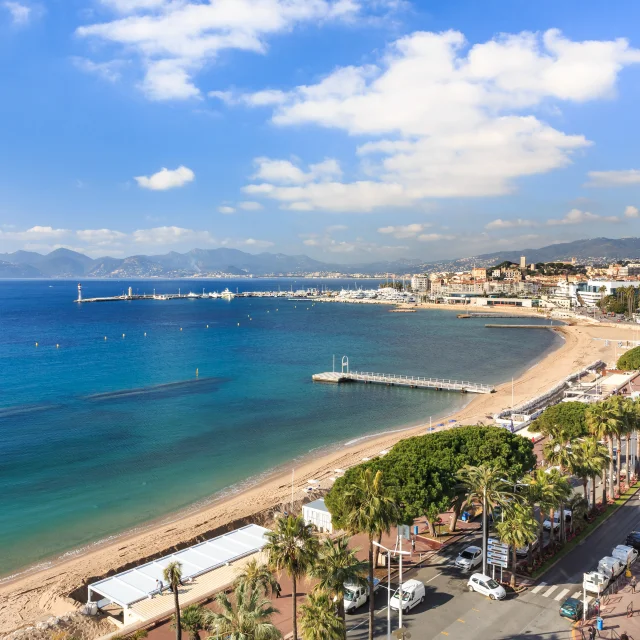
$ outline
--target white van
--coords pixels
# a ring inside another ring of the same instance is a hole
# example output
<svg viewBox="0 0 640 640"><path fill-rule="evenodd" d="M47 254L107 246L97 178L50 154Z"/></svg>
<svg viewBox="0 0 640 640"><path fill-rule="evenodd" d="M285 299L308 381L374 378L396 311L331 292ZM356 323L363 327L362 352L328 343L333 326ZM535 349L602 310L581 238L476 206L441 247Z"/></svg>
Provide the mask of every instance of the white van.
<svg viewBox="0 0 640 640"><path fill-rule="evenodd" d="M363 585L352 583L344 583L344 609L346 613L353 613L357 609L368 601L370 594L369 584L367 580L367 583ZM374 578L374 593L377 592L380 586L380 581L378 578Z"/></svg>
<svg viewBox="0 0 640 640"><path fill-rule="evenodd" d="M423 583L417 580L413 579L402 584L402 607L403 613L410 611L416 605L423 602L425 597L425 588ZM393 595L390 601L390 609L398 611L400 605L399 592L399 588Z"/></svg>
<svg viewBox="0 0 640 640"><path fill-rule="evenodd" d="M597 571L606 575L611 579L617 577L624 569L624 567L620 561L620 560L610 556L608 556L601 559L598 564Z"/></svg>
<svg viewBox="0 0 640 640"><path fill-rule="evenodd" d="M629 566L635 562L638 557L638 551L631 546L623 545L617 545L613 550L611 556L619 560L623 565L625 567Z"/></svg>
<svg viewBox="0 0 640 640"><path fill-rule="evenodd" d="M584 574L583 587L586 592L597 594L601 594L608 585L610 581L609 576L597 571L592 571Z"/></svg>

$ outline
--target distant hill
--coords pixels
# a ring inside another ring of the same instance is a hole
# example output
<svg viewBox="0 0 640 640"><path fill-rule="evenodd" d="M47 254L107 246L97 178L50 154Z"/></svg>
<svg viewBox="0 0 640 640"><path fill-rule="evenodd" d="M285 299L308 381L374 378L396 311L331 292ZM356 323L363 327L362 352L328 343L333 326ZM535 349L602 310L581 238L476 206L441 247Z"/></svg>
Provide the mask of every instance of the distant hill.
<svg viewBox="0 0 640 640"><path fill-rule="evenodd" d="M232 248L194 249L185 253L172 252L154 256L137 255L124 258L103 257L94 259L80 253L62 248L45 255L28 251L0 254L0 278L115 278L186 277L201 275L294 275L298 274L340 272L346 274L405 273L446 270L462 270L475 266L492 266L508 260L517 263L523 254L529 263L568 260L574 257L580 262L593 264L626 259L640 259L640 238L624 238L618 239L596 238L556 244L540 248L503 251L457 259L432 262L408 259L347 265L325 263L303 255L292 256L280 253L251 254Z"/></svg>

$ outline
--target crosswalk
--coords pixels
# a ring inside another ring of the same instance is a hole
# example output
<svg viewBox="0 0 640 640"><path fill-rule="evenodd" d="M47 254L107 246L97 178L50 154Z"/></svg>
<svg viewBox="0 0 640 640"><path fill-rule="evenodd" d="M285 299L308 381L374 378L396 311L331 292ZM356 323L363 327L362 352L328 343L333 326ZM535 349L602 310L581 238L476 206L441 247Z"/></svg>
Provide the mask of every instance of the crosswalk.
<svg viewBox="0 0 640 640"><path fill-rule="evenodd" d="M570 594L571 588L563 588L557 591L560 587L560 585L550 585L545 582L541 582L531 589L531 593L543 597L555 602L562 603L566 598L570 597L581 600L583 599L583 593L580 589ZM586 599L588 604L594 600L593 596L588 595Z"/></svg>

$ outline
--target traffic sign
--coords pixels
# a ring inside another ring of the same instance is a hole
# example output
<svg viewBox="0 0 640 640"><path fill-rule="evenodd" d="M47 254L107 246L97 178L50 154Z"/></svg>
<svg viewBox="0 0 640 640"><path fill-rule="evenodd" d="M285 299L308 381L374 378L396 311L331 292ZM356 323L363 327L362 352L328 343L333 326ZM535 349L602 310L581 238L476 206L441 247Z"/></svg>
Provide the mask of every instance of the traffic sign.
<svg viewBox="0 0 640 640"><path fill-rule="evenodd" d="M500 558L488 558L487 560L487 564L494 566L499 566L503 568L507 568L508 566L508 561L499 559Z"/></svg>

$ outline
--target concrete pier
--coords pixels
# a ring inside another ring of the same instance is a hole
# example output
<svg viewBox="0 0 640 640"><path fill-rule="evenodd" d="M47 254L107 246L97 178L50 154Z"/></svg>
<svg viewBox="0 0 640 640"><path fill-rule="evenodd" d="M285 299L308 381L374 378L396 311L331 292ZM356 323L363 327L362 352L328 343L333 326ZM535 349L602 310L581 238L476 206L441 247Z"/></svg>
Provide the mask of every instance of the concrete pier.
<svg viewBox="0 0 640 640"><path fill-rule="evenodd" d="M517 324L485 324L485 328L490 328L523 329L550 329L554 330L560 328L561 325L541 325L537 324L533 325Z"/></svg>

